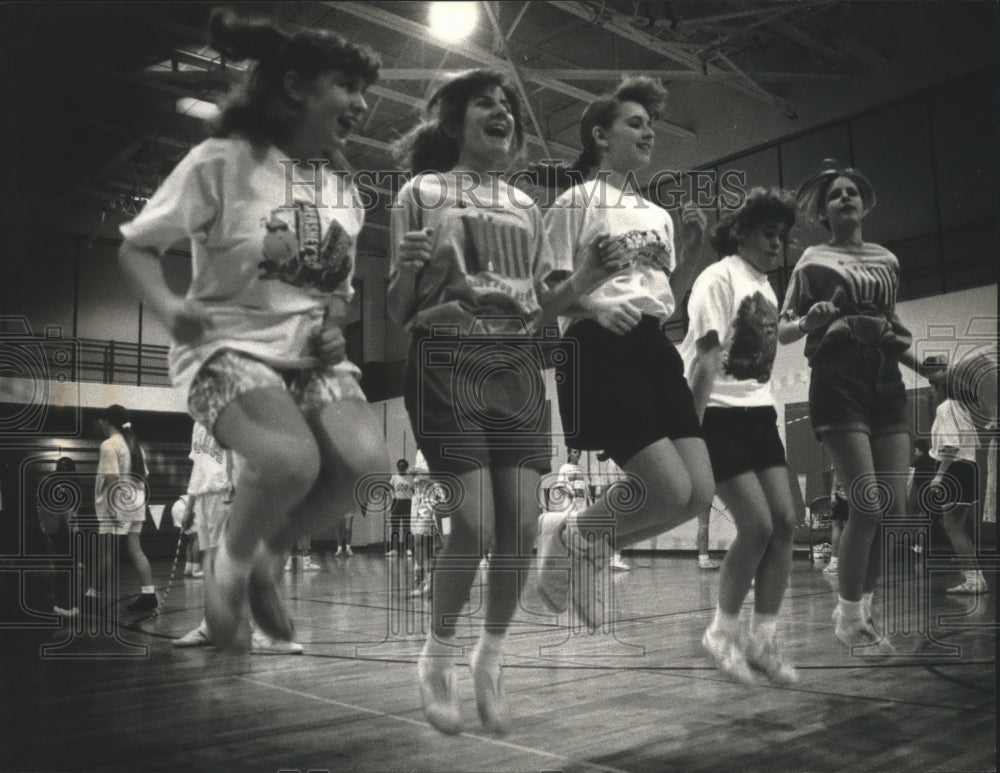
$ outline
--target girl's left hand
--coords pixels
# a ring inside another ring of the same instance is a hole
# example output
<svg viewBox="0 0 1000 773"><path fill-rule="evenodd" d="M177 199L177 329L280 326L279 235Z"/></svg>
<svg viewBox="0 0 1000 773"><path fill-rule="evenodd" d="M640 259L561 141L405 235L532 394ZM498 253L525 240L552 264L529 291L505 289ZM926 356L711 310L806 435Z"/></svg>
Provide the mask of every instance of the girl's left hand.
<svg viewBox="0 0 1000 773"><path fill-rule="evenodd" d="M681 207L680 222L680 242L682 246L696 246L703 236L707 226L707 219L704 213L689 200Z"/></svg>
<svg viewBox="0 0 1000 773"><path fill-rule="evenodd" d="M334 365L346 359L346 340L339 326L326 324L319 331L313 339L313 346L315 355L320 362L326 365Z"/></svg>

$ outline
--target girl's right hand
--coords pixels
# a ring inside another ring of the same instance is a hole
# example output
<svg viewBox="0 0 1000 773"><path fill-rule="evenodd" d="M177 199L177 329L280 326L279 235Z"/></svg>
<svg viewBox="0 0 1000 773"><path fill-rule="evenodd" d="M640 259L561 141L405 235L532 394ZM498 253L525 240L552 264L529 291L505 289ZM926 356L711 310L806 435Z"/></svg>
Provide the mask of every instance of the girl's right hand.
<svg viewBox="0 0 1000 773"><path fill-rule="evenodd" d="M428 227L418 231L410 231L405 233L398 246L398 265L400 270L419 271L432 259L433 236L433 229Z"/></svg>
<svg viewBox="0 0 1000 773"><path fill-rule="evenodd" d="M820 328L839 315L840 312L836 304L831 301L822 301L816 303L811 307L803 318L804 322L800 323L802 331L808 333Z"/></svg>
<svg viewBox="0 0 1000 773"><path fill-rule="evenodd" d="M211 318L204 306L199 301L182 298L175 298L167 306L165 323L173 339L177 342L183 344L193 344L198 342L213 325Z"/></svg>
<svg viewBox="0 0 1000 773"><path fill-rule="evenodd" d="M596 310L595 319L604 328L618 335L623 335L629 332L641 320L642 312L628 300L614 306L602 306Z"/></svg>

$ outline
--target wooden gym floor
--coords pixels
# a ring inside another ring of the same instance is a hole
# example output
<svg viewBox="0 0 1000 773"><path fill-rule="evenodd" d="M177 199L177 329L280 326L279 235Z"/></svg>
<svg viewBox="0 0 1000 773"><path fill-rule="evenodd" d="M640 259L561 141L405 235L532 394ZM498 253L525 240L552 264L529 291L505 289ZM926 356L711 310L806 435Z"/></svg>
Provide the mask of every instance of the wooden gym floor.
<svg viewBox="0 0 1000 773"><path fill-rule="evenodd" d="M618 612L613 630L592 634L568 630L566 618L548 615L530 582L506 646L505 675L514 729L502 740L481 731L465 654L458 672L467 732L457 737L441 736L423 721L413 665L423 641L428 603L410 597L407 559L387 560L380 552L324 560L322 571L286 573L285 591L305 654L230 656L209 648L175 649L169 643L195 626L201 618L201 580L174 580L166 593L170 564L154 563L161 604L158 615L139 623L122 620L117 637L92 635L50 620L4 630L2 770L157 771L551 771L966 771L997 770L996 595L953 597L943 591L960 580L956 565L941 557L891 561L876 600L876 616L890 631L899 656L877 660L850 653L833 638L831 618L836 587L817 564L796 558L778 630L802 680L792 687L735 684L712 668L700 648L700 638L714 611L719 573L700 571L693 557L631 555L632 571L611 574ZM474 643L481 617L479 583L470 600L464 644Z"/></svg>

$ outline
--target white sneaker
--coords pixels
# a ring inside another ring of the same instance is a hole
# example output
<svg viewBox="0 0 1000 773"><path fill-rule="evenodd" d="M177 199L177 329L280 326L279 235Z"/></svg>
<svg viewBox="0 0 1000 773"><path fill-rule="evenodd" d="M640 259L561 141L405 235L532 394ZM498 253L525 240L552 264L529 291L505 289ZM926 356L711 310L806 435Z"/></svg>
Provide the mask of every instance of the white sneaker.
<svg viewBox="0 0 1000 773"><path fill-rule="evenodd" d="M255 629L252 633L251 638L251 654L274 655L302 654L304 648L301 644L291 641L284 641L279 639L275 639L267 635L263 632Z"/></svg>
<svg viewBox="0 0 1000 773"><path fill-rule="evenodd" d="M561 613L567 609L569 601L569 574L566 559L569 555L569 550L564 539L564 531L568 516L566 512L546 513L539 515L537 544L538 548L537 575L538 594L552 612Z"/></svg>
<svg viewBox="0 0 1000 773"><path fill-rule="evenodd" d="M834 609L832 617L835 623L835 637L853 653L856 647L864 650L857 654L865 655L882 656L894 654L895 650L890 641L878 633L870 620L864 620L859 618L851 620L844 618L839 606Z"/></svg>
<svg viewBox="0 0 1000 773"><path fill-rule="evenodd" d="M799 679L797 671L794 667L783 660L781 650L775 637L768 641L749 635L745 652L745 657L748 664L752 667L763 672L774 685L789 685L797 683Z"/></svg>
<svg viewBox="0 0 1000 773"><path fill-rule="evenodd" d="M172 641L171 646L178 648L185 648L210 646L214 643L210 639L204 620L199 626L182 636Z"/></svg>
<svg viewBox="0 0 1000 773"><path fill-rule="evenodd" d="M321 571L321 567L318 563L314 562L311 556L307 555L303 559L301 567L303 571L310 572Z"/></svg>
<svg viewBox="0 0 1000 773"><path fill-rule="evenodd" d="M460 699L457 692L454 664L450 663L443 668L437 667L433 660L421 654L417 664L417 677L425 718L434 728L443 733L451 735L460 733L463 728Z"/></svg>
<svg viewBox="0 0 1000 773"><path fill-rule="evenodd" d="M839 569L837 557L832 557L827 565L823 570L823 575L834 575L838 574Z"/></svg>
<svg viewBox="0 0 1000 773"><path fill-rule="evenodd" d="M610 568L615 571L630 571L631 566L625 562L620 555L616 553L612 557L610 564Z"/></svg>
<svg viewBox="0 0 1000 773"><path fill-rule="evenodd" d="M355 554L354 553L350 545L347 545L345 549L345 553L346 557L351 557Z"/></svg>
<svg viewBox="0 0 1000 773"><path fill-rule="evenodd" d="M703 634L702 645L715 663L717 668L737 681L746 684L752 684L755 680L752 672L744 654L740 648L738 642L716 632L714 625L710 625Z"/></svg>
<svg viewBox="0 0 1000 773"><path fill-rule="evenodd" d="M335 553L334 552L334 557L338 557L342 555L343 553L343 547L338 545L338 547Z"/></svg>
<svg viewBox="0 0 1000 773"><path fill-rule="evenodd" d="M502 661L502 652L485 648L478 644L470 654L469 665L473 679L478 713L484 728L495 735L504 736L509 732L509 709L503 686Z"/></svg>
<svg viewBox="0 0 1000 773"><path fill-rule="evenodd" d="M718 570L720 567L720 563L710 558L706 557L705 558L699 557L698 565L700 570Z"/></svg>
<svg viewBox="0 0 1000 773"><path fill-rule="evenodd" d="M572 561L570 588L570 601L579 619L591 634L596 632L609 621L611 611L609 607L610 600L605 593L602 574L609 561L604 551L602 542L589 543L585 536L569 521L563 535L568 539Z"/></svg>
<svg viewBox="0 0 1000 773"><path fill-rule="evenodd" d="M984 578L980 577L973 579L967 577L961 584L951 587L946 590L947 594L968 595L974 595L983 594L988 592L988 587Z"/></svg>
<svg viewBox="0 0 1000 773"><path fill-rule="evenodd" d="M72 619L78 616L80 610L75 606L67 609L57 606L53 606L53 612L61 618Z"/></svg>

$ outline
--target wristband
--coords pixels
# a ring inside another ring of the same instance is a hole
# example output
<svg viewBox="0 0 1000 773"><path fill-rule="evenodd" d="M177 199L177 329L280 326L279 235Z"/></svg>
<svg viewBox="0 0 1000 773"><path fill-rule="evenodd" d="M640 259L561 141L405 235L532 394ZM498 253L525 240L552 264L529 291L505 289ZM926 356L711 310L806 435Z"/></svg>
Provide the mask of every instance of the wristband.
<svg viewBox="0 0 1000 773"><path fill-rule="evenodd" d="M797 322L797 326L800 332L807 334L809 333L803 326L803 322L805 321L805 317L800 317Z"/></svg>

